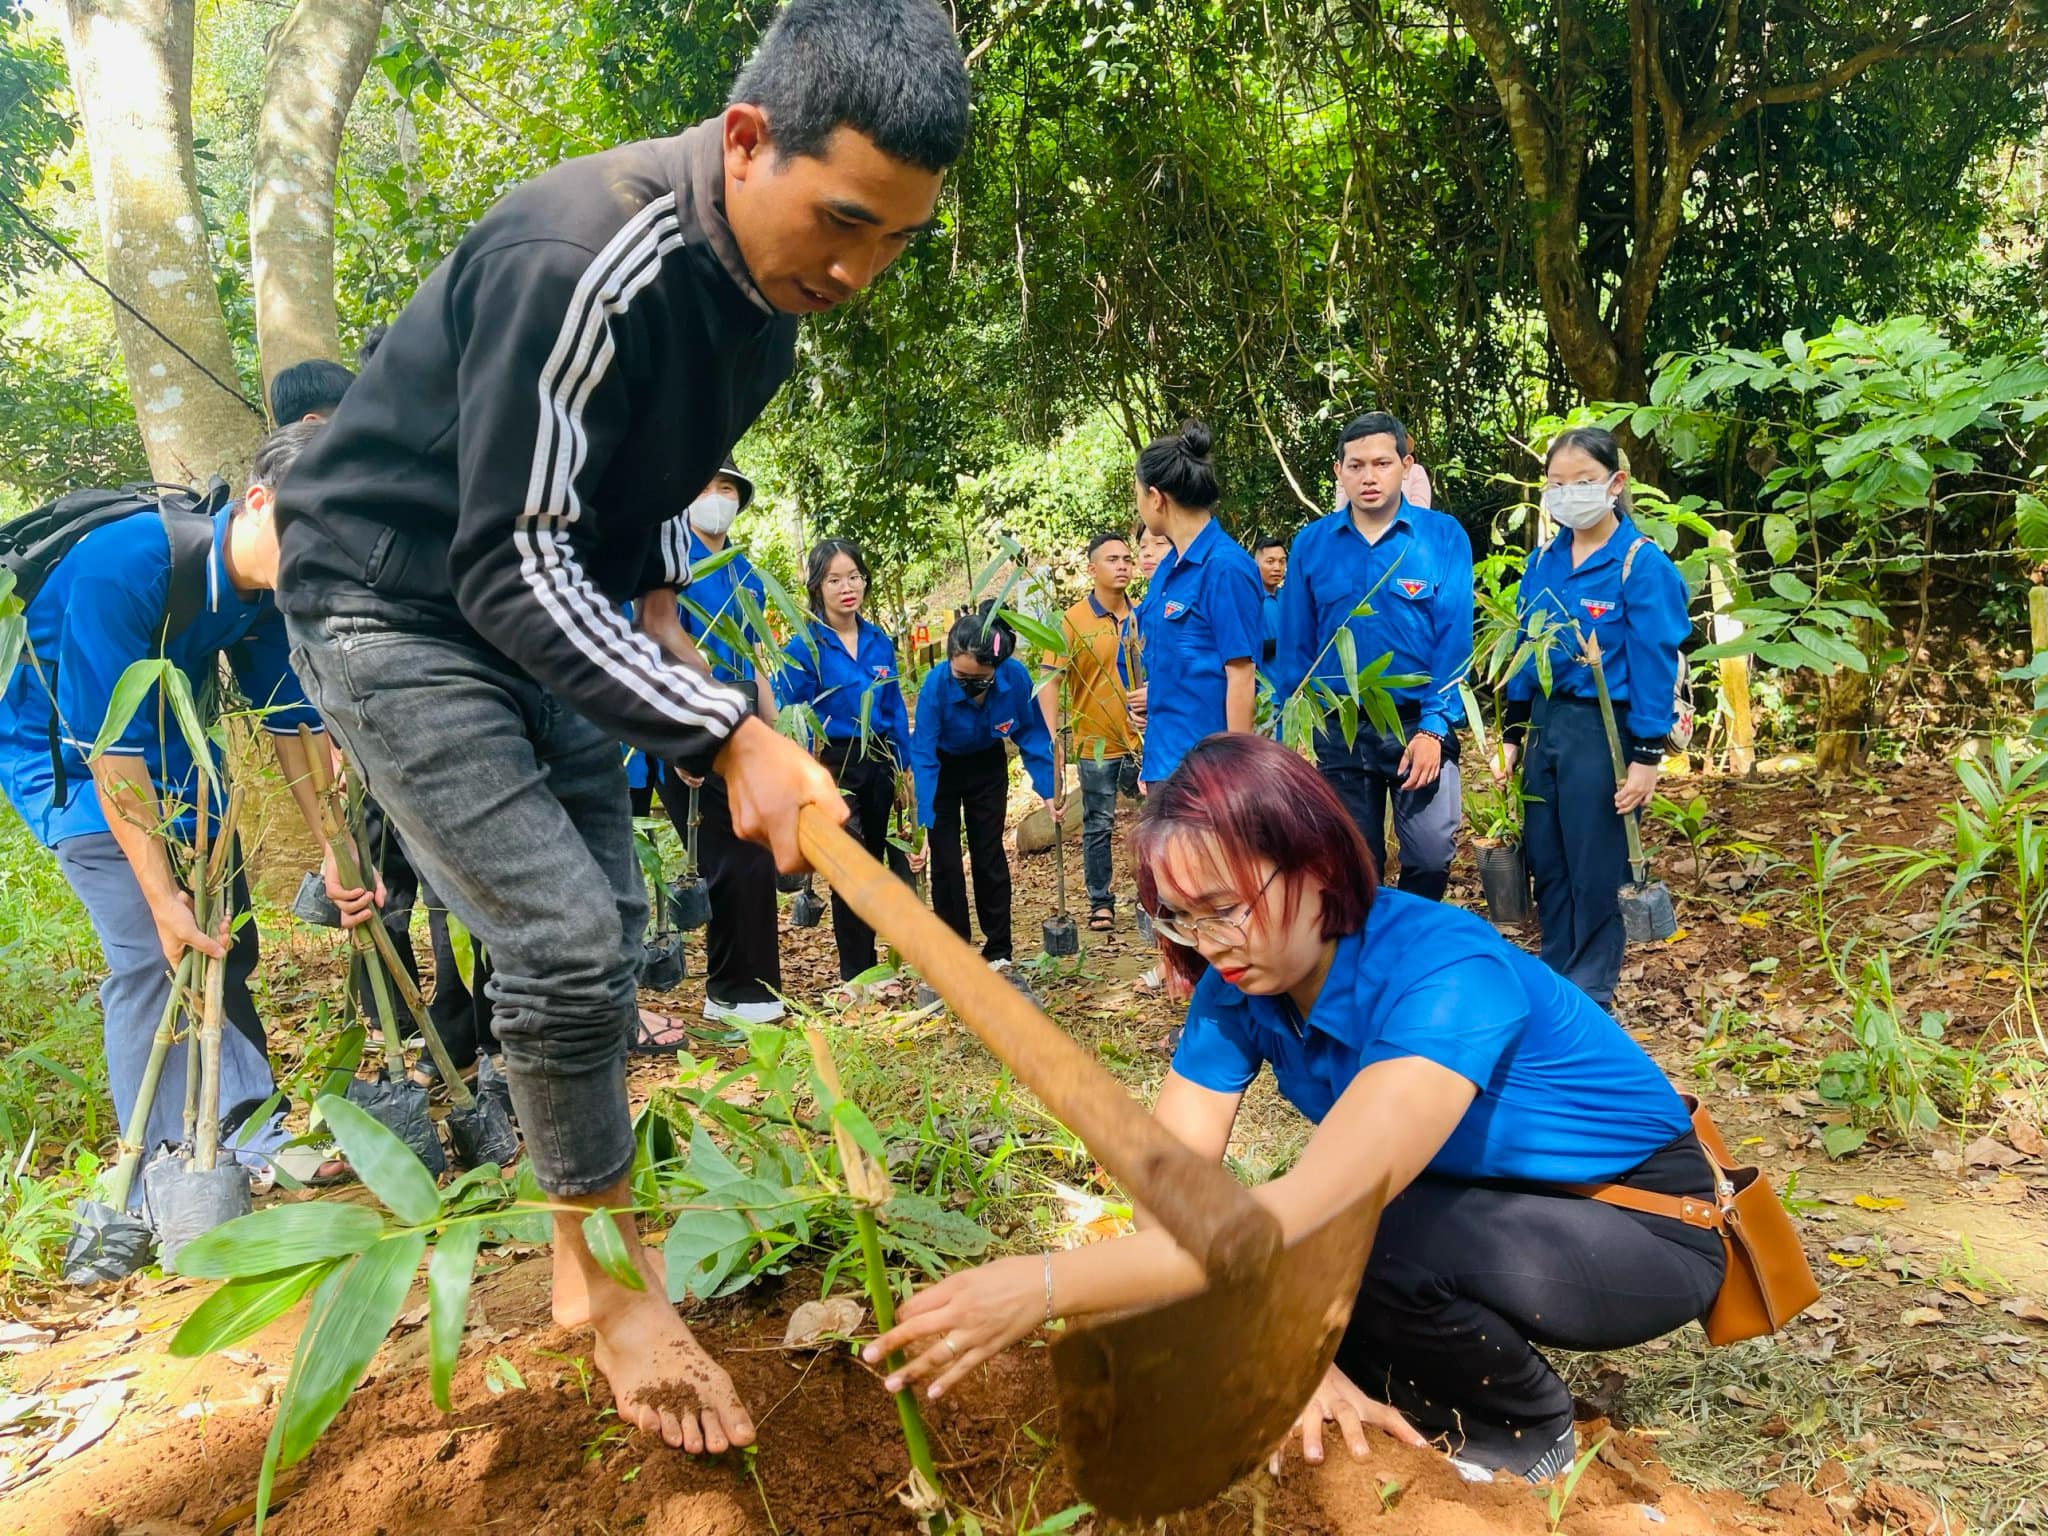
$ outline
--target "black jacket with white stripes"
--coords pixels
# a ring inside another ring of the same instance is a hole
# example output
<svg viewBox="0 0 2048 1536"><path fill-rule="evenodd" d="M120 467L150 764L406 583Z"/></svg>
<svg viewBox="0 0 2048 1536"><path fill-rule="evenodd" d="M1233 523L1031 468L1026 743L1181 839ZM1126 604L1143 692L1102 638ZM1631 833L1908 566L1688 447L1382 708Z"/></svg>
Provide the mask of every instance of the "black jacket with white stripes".
<svg viewBox="0 0 2048 1536"><path fill-rule="evenodd" d="M669 521L701 491L792 369L796 320L771 309L752 284L724 215L722 129L716 118L672 138L638 142L564 164L511 192L479 221L401 313L326 430L307 447L280 493L281 559L277 600L288 616L365 616L407 631L478 636L595 723L651 754L701 769L747 713L747 694L684 669L631 629L618 604L654 586L687 582L687 548Z"/></svg>

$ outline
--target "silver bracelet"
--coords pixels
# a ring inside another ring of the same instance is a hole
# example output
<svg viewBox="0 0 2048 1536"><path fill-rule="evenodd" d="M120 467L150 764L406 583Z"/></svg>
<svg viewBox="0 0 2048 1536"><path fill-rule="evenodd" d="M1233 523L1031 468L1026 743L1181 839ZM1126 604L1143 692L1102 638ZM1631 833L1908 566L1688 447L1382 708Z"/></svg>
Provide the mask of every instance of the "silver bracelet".
<svg viewBox="0 0 2048 1536"><path fill-rule="evenodd" d="M1055 1320L1052 1262L1052 1255L1048 1252L1043 1259L1043 1279L1045 1302L1044 1324L1051 1325Z"/></svg>

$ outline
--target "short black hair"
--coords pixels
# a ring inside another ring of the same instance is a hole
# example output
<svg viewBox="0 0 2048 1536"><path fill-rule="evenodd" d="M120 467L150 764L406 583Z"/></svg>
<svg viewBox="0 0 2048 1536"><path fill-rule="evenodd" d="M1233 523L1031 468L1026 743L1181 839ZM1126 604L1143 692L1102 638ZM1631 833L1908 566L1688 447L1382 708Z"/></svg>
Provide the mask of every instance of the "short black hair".
<svg viewBox="0 0 2048 1536"><path fill-rule="evenodd" d="M297 419L268 435L257 449L251 464L248 483L261 486L274 494L287 476L306 446L325 429L326 423L318 420Z"/></svg>
<svg viewBox="0 0 2048 1536"><path fill-rule="evenodd" d="M1395 416L1383 411L1372 411L1355 418L1344 430L1337 444L1336 458L1341 463L1346 448L1353 441L1377 435L1390 435L1394 440L1398 457L1406 458L1410 454L1411 442L1407 429Z"/></svg>
<svg viewBox="0 0 2048 1536"><path fill-rule="evenodd" d="M1086 557L1091 560L1096 553L1108 543L1115 542L1129 544L1130 540L1124 533L1114 530L1105 530L1095 534L1089 541L1086 547Z"/></svg>
<svg viewBox="0 0 2048 1536"><path fill-rule="evenodd" d="M356 378L355 374L343 364L325 359L309 359L284 368L273 378L270 388L270 403L273 420L280 428L299 422L309 415L330 416Z"/></svg>
<svg viewBox="0 0 2048 1536"><path fill-rule="evenodd" d="M993 600L987 600L976 606L959 611L948 633L946 653L949 658L965 655L970 656L979 664L993 669L1006 659L1015 655L1017 648L1016 634L998 615L998 604Z"/></svg>
<svg viewBox="0 0 2048 1536"><path fill-rule="evenodd" d="M1285 551L1287 547L1287 541L1279 536L1270 534L1259 537L1253 544L1251 553L1256 556L1268 547L1278 547Z"/></svg>
<svg viewBox="0 0 2048 1536"><path fill-rule="evenodd" d="M869 568L858 545L850 539L838 537L826 537L813 546L807 558L805 579L810 607L814 615L822 617L825 611L822 590L830 566L839 555L844 554L851 559L864 582L871 580Z"/></svg>
<svg viewBox="0 0 2048 1536"><path fill-rule="evenodd" d="M871 139L884 154L932 172L944 171L963 154L969 129L970 97L965 64L950 20L931 0L789 0L734 82L727 105L757 105L767 117L770 137L780 153L819 157L834 130L844 125Z"/></svg>
<svg viewBox="0 0 2048 1536"><path fill-rule="evenodd" d="M1213 441L1211 431L1198 420L1187 420L1178 432L1153 438L1137 459L1136 478L1143 487L1159 490L1178 504L1196 510L1212 507L1220 498L1220 487L1209 456Z"/></svg>

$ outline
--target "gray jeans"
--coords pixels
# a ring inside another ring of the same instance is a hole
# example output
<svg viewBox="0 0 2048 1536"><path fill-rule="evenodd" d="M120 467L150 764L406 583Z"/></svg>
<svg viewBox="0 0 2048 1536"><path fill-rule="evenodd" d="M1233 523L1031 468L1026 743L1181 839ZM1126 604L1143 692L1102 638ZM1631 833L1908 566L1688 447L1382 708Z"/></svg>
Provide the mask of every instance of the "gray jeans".
<svg viewBox="0 0 2048 1536"><path fill-rule="evenodd" d="M634 1154L625 1088L626 1040L636 1013L636 968L649 909L634 850L626 781L618 743L475 638L417 635L360 617L289 621L292 664L312 700L395 825L416 867L447 906L493 954L495 968L488 989L510 1090L539 1183L552 1195L586 1195L608 1188L628 1174Z"/></svg>
<svg viewBox="0 0 2048 1536"><path fill-rule="evenodd" d="M137 1097L155 1033L171 991L171 977L149 908L130 864L110 832L66 838L54 850L67 881L88 912L109 969L100 987L106 1064L117 1119L124 1132ZM224 995L228 1028L223 1030L220 1092L224 1143L238 1148L243 1161L258 1161L277 1150L285 1138L275 1116L243 1138L236 1135L251 1112L269 1099L276 1088L265 1050L264 1033L247 986L258 959L256 929L253 922L240 926L230 947ZM143 1146L146 1159L160 1144L182 1142L189 1039L180 1039L171 1047L146 1124ZM248 896L237 858L232 897L236 910L247 910ZM129 1205L140 1207L143 1184L134 1182Z"/></svg>
<svg viewBox="0 0 2048 1536"><path fill-rule="evenodd" d="M1136 756L1094 758L1080 755L1077 762L1083 805L1082 853L1085 879L1090 909L1114 908L1112 843L1115 812L1119 793L1136 800L1139 762Z"/></svg>

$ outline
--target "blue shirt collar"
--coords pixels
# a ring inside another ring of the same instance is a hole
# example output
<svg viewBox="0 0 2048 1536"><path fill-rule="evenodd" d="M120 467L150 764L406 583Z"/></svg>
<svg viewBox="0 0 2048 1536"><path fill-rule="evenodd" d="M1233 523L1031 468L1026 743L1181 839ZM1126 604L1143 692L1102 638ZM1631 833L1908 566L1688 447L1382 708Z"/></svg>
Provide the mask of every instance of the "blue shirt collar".
<svg viewBox="0 0 2048 1536"><path fill-rule="evenodd" d="M1178 551L1178 564L1201 564L1206 560L1214 543L1226 537L1220 525L1212 514L1204 526L1190 542L1184 551Z"/></svg>
<svg viewBox="0 0 2048 1536"><path fill-rule="evenodd" d="M1412 533L1415 527L1415 510L1403 495L1383 539L1398 529L1405 529ZM1357 525L1351 509L1348 503L1331 514L1340 522L1340 532L1346 530L1363 542L1367 542Z"/></svg>
<svg viewBox="0 0 2048 1536"><path fill-rule="evenodd" d="M1599 565L1621 559L1638 534L1630 518L1625 514L1617 514L1617 527L1600 547L1575 567L1570 566L1573 529L1562 529L1549 547L1551 553L1565 559L1568 569L1575 574L1582 573Z"/></svg>

